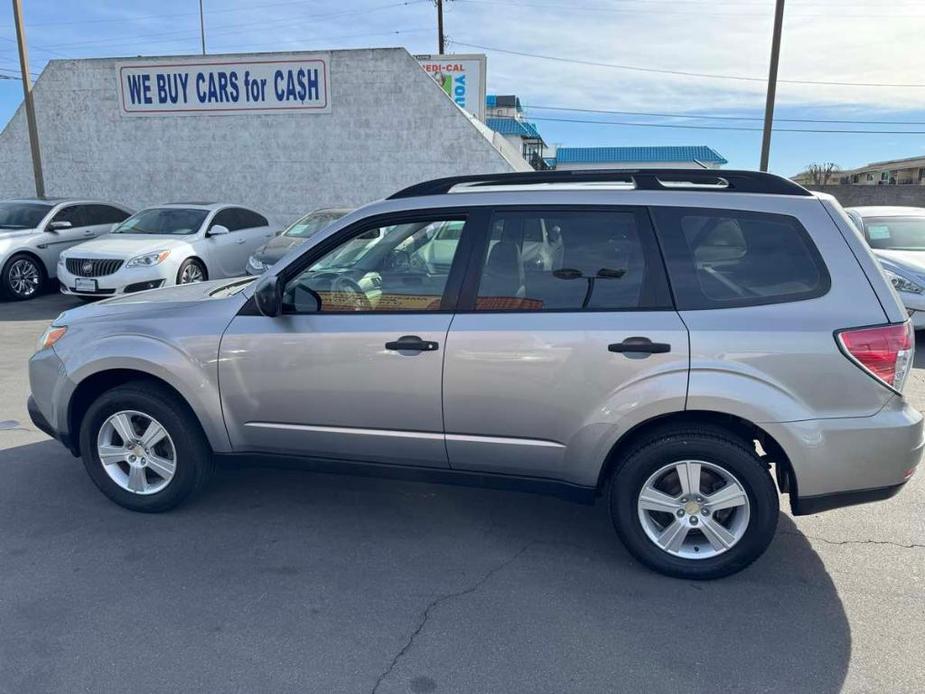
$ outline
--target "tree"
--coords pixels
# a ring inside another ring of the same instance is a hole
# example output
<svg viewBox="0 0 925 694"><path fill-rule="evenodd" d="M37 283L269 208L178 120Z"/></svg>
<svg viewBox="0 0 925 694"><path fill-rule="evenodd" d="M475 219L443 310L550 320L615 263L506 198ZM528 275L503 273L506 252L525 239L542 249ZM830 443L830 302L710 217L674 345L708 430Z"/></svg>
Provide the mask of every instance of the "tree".
<svg viewBox="0 0 925 694"><path fill-rule="evenodd" d="M834 163L828 162L826 163L810 164L807 168L807 173L810 177L813 185L827 185L834 174L840 171L840 167Z"/></svg>

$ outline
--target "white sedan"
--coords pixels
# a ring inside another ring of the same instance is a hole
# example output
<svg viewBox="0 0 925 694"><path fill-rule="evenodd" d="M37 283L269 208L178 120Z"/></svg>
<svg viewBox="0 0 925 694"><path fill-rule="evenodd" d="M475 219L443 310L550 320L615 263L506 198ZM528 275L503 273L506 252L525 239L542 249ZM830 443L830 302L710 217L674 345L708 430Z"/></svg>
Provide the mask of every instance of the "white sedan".
<svg viewBox="0 0 925 694"><path fill-rule="evenodd" d="M114 228L111 233L69 249L60 255L57 271L62 293L87 297L101 297L136 292L160 287L244 275L248 257L274 235L268 221L262 214L240 206L226 204L174 203L141 210Z"/></svg>

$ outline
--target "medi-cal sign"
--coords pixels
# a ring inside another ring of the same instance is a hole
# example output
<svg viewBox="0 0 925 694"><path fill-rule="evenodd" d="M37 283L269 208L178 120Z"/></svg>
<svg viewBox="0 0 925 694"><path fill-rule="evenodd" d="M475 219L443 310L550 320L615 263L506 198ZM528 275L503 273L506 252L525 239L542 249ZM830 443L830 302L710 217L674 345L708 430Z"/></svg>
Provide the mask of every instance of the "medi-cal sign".
<svg viewBox="0 0 925 694"><path fill-rule="evenodd" d="M290 59L263 60L259 59L182 59L152 63L130 62L116 65L119 84L120 109L123 114L134 116L303 112L308 113L330 113L328 60L326 56L295 56Z"/></svg>

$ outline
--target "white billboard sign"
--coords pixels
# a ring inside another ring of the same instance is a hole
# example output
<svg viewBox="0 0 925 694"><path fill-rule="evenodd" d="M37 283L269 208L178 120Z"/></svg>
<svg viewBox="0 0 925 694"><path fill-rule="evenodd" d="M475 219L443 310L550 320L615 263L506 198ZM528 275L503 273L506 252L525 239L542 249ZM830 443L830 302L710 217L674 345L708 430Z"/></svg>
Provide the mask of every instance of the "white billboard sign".
<svg viewBox="0 0 925 694"><path fill-rule="evenodd" d="M269 113L327 113L331 111L329 63L328 56L310 55L266 59L190 58L146 63L135 61L115 65L119 86L120 112L128 116Z"/></svg>
<svg viewBox="0 0 925 694"><path fill-rule="evenodd" d="M460 107L484 121L485 117L486 83L486 56L479 54L447 54L443 55L419 55L415 56L422 68L435 79L443 89Z"/></svg>

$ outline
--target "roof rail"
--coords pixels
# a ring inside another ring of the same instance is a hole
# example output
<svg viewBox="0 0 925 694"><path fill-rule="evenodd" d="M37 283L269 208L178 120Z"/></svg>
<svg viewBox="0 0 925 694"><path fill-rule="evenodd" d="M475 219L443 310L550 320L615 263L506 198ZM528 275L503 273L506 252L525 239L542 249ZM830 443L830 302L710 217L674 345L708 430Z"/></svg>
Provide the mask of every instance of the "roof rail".
<svg viewBox="0 0 925 694"><path fill-rule="evenodd" d="M403 189L391 195L388 199L394 199L451 193L496 191L503 187L513 190L533 185L553 187L558 184L573 188L583 184L614 184L607 189L663 190L685 190L771 194L797 196L812 196L811 192L791 180L770 173L735 170L672 169L609 169L597 170L542 171L459 176L436 179L419 183Z"/></svg>

